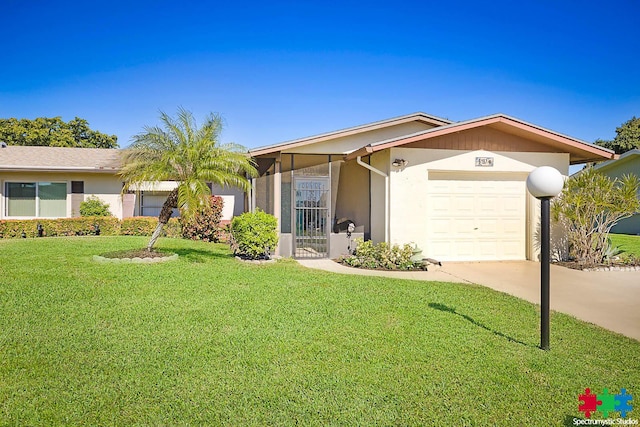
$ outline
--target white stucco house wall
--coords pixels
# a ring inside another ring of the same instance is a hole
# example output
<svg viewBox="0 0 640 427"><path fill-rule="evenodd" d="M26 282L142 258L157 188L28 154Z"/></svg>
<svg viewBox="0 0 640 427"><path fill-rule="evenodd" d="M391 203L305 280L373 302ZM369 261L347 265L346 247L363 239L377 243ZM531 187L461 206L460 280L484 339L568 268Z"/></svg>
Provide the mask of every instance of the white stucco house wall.
<svg viewBox="0 0 640 427"><path fill-rule="evenodd" d="M460 122L453 122L421 112L355 127L250 150L259 167L259 178L255 179L249 202L250 209L260 208L278 217L280 230L279 255L302 257L334 257L344 253L355 236L392 244L413 243L423 250L423 256L442 261L497 260L536 260L538 256L537 232L539 221L539 202L527 193L525 181L529 173L538 166L552 166L567 177L570 165L616 158L610 150L501 114ZM349 239L345 233L346 222L352 222L355 228Z"/></svg>
<svg viewBox="0 0 640 427"><path fill-rule="evenodd" d="M65 148L67 147L4 146L0 147L0 219L66 218L79 216L80 203L91 196L96 196L109 205L109 209L114 216L120 219L135 216L150 216L157 217L167 195L176 186L175 182L148 183L127 194L122 194L123 183L117 175L120 169L120 149ZM241 190L211 186L212 194L223 196L225 203L223 213L223 220L230 220L232 216L243 213L245 196Z"/></svg>

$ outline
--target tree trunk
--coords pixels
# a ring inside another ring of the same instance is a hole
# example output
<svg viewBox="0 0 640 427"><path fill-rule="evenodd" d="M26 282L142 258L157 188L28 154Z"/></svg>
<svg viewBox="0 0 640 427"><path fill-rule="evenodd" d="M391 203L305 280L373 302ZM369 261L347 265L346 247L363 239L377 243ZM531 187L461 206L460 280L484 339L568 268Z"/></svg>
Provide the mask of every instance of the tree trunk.
<svg viewBox="0 0 640 427"><path fill-rule="evenodd" d="M153 247L160 235L163 229L164 224L160 222L159 221L151 237L147 247L147 251L151 251Z"/></svg>
<svg viewBox="0 0 640 427"><path fill-rule="evenodd" d="M178 192L177 188L170 192L167 198L164 203L158 218L158 224L152 235L147 247L147 251L151 251L155 243L159 237L165 224L168 222L171 217L174 208L177 208Z"/></svg>

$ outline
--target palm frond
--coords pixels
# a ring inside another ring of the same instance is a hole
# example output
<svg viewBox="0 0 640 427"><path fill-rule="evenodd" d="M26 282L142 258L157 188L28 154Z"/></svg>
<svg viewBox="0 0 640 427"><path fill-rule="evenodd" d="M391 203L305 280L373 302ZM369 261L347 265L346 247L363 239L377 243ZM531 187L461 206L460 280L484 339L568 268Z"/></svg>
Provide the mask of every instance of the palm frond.
<svg viewBox="0 0 640 427"><path fill-rule="evenodd" d="M219 140L223 127L223 120L219 115L211 113L205 118L203 125L199 127L191 112L181 107L174 118L161 111L160 116L162 126L145 126L143 132L135 136L132 145L122 155L123 166L120 175L125 183L123 191L127 191L136 184L169 180L178 182L178 204L183 215L190 215L200 204L205 202L210 192L206 183L211 182L224 187L236 187L248 192L250 185L248 177L256 176L257 172L254 163L247 154L247 149L241 145L230 143L221 144Z"/></svg>

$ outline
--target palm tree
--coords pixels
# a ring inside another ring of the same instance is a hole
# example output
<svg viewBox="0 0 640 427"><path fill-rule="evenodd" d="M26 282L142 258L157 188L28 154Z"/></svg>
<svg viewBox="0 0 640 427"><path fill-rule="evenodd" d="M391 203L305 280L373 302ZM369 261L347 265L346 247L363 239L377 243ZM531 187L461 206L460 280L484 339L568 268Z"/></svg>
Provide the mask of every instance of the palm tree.
<svg viewBox="0 0 640 427"><path fill-rule="evenodd" d="M247 176L256 176L257 172L245 148L234 143L220 144L219 139L222 128L222 121L219 115L211 114L207 116L203 125L199 129L191 111L180 108L175 119L160 111L160 117L163 127L153 126L144 126L144 132L136 135L130 147L123 152L122 162L123 166L119 174L124 182L123 192L144 182L175 181L178 185L168 196L164 203L158 218L158 224L147 246L147 251L152 249L164 226L170 218L174 208L179 208L183 217L190 218L203 204L208 203L209 188L207 182L223 186L233 186L248 192L250 185Z"/></svg>

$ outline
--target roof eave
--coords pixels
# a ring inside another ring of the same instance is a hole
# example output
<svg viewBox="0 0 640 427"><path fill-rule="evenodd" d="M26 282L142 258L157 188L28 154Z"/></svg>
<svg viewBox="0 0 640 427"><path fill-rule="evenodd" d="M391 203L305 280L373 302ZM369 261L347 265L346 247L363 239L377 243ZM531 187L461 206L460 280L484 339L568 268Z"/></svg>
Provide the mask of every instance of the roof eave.
<svg viewBox="0 0 640 427"><path fill-rule="evenodd" d="M367 156L373 153L374 151L371 145L367 145L344 156L344 161L352 160L358 157Z"/></svg>
<svg viewBox="0 0 640 427"><path fill-rule="evenodd" d="M479 127L497 124L501 124L536 134L550 140L566 145L582 152L580 156L567 150L570 155L570 163L575 164L612 159L616 159L616 154L611 150L596 146L544 128L501 114L493 115L456 123L419 132L414 134L379 142L368 146L368 154L386 149L408 144L426 139L430 139ZM360 155L365 155L361 148L346 156L347 161ZM575 154L572 161L571 154Z"/></svg>
<svg viewBox="0 0 640 427"><path fill-rule="evenodd" d="M104 173L114 173L119 172L122 168L108 167L69 167L31 166L22 166L0 165L0 171L17 172L29 171L46 172L81 172Z"/></svg>
<svg viewBox="0 0 640 427"><path fill-rule="evenodd" d="M406 115L348 128L285 142L249 150L249 154L253 157L279 152L289 149L320 142L341 137L349 136L357 133L371 131L386 127L405 123L413 121L420 120L427 122L436 126L444 126L452 123L452 121L423 113L419 112Z"/></svg>
<svg viewBox="0 0 640 427"><path fill-rule="evenodd" d="M594 165L594 169L608 169L622 163L629 161L635 157L640 155L640 149L633 149L621 154L616 154L614 159Z"/></svg>

